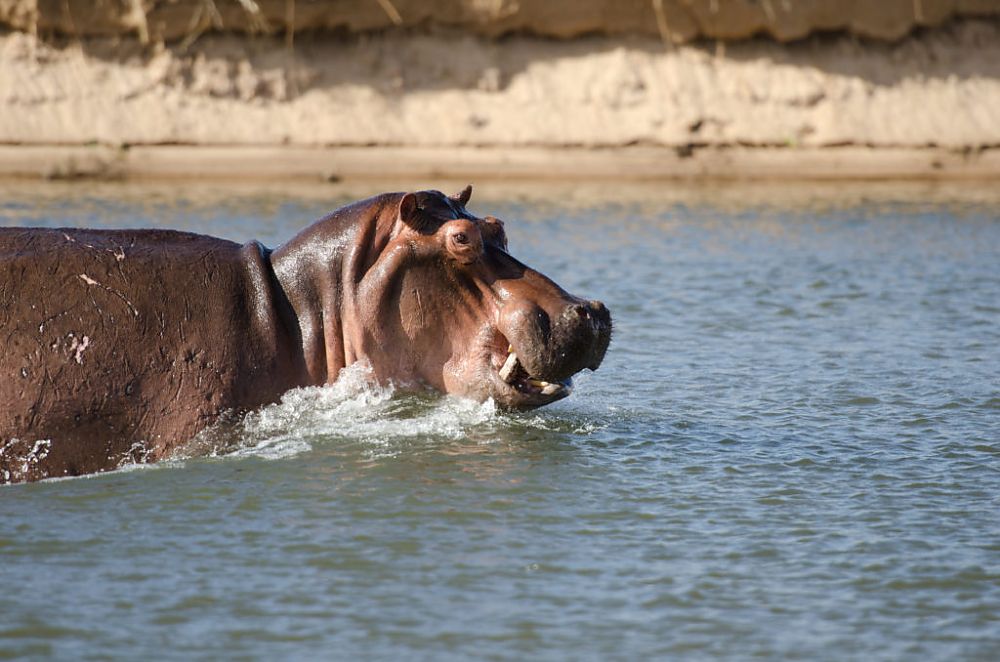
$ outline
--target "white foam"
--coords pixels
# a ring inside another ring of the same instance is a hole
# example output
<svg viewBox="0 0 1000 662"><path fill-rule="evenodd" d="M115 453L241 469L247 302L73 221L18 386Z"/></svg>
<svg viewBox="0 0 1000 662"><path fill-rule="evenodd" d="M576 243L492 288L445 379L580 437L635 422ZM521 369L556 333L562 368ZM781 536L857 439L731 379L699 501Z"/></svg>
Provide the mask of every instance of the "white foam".
<svg viewBox="0 0 1000 662"><path fill-rule="evenodd" d="M249 455L272 459L294 456L310 450L315 444L341 441L362 442L381 455L390 446L417 438L457 439L463 437L472 427L493 421L498 415L492 401L482 403L451 397L429 397L418 394L399 396L395 387L374 384L370 369L359 363L343 369L334 385L300 388L287 392L278 403L248 414L238 427L239 443L233 454L243 456Z"/></svg>

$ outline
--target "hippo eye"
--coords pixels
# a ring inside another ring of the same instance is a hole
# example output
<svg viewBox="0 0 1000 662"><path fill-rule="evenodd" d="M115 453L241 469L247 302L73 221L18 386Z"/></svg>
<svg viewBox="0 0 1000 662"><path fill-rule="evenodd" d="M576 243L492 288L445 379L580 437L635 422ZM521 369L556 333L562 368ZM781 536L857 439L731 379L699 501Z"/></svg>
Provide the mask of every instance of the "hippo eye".
<svg viewBox="0 0 1000 662"><path fill-rule="evenodd" d="M469 238L467 234L463 232L456 232L453 236L455 242L461 245L465 245L469 243Z"/></svg>

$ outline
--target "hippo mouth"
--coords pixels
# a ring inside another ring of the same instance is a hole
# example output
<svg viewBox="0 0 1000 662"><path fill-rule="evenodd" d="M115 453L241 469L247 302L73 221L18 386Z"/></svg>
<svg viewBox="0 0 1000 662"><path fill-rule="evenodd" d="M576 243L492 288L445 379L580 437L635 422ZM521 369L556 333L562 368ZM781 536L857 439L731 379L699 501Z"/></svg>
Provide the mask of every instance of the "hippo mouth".
<svg viewBox="0 0 1000 662"><path fill-rule="evenodd" d="M595 370L600 366L609 343L612 328L610 314L601 302L570 299L568 303L549 316L543 309L528 306L512 307L504 312L491 343L492 364L494 371L495 399L501 406L514 409L539 407L567 397L572 391L572 376L585 369Z"/></svg>
<svg viewBox="0 0 1000 662"><path fill-rule="evenodd" d="M567 377L558 381L543 379L531 373L518 356L517 351L502 335L503 344L495 343L491 352L492 373L490 395L500 408L513 411L543 407L568 396L573 390L573 377ZM507 348L505 352L501 347Z"/></svg>
<svg viewBox="0 0 1000 662"><path fill-rule="evenodd" d="M521 363L513 346L509 345L507 349L507 358L497 373L502 381L522 395L527 397L531 400L542 400L546 402L554 402L568 396L573 390L573 378L569 377L557 382L550 382L531 376Z"/></svg>

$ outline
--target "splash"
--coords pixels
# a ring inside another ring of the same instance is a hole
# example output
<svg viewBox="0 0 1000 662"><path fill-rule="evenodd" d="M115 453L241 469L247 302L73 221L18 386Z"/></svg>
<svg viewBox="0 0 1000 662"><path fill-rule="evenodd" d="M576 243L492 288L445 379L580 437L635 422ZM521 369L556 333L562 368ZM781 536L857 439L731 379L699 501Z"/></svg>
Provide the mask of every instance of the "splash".
<svg viewBox="0 0 1000 662"><path fill-rule="evenodd" d="M494 422L499 416L492 401L479 403L463 399L419 393L397 393L396 386L376 384L368 366L356 364L343 369L334 384L320 387L304 387L287 392L280 402L250 413L225 434L227 442L218 444L219 430L212 431L216 438L209 455L253 456L274 459L294 456L311 450L316 444L346 442L364 444L375 453L414 439L459 439L471 429Z"/></svg>
<svg viewBox="0 0 1000 662"><path fill-rule="evenodd" d="M22 441L17 438L12 438L0 447L0 460L5 468L0 471L0 484L5 484L18 479L24 480L28 473L50 454L52 440L45 439L32 442ZM13 472L8 468L14 468Z"/></svg>

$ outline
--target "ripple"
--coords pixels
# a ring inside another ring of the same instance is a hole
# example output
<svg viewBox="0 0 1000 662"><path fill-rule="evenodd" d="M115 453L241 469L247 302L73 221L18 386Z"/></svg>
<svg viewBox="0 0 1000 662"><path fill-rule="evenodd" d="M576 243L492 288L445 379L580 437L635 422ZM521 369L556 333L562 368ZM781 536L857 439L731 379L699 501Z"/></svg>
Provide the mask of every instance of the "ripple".
<svg viewBox="0 0 1000 662"><path fill-rule="evenodd" d="M995 205L931 205L903 196L884 205L834 202L791 210L776 203L725 211L708 204L616 204L568 210L552 200L497 204L519 257L553 275L569 290L604 299L616 315L616 336L600 373L582 376L573 397L540 411L509 415L491 406L373 383L357 366L332 386L290 392L281 402L207 432L195 454L215 458L175 462L168 471L128 471L94 480L63 481L4 489L0 514L0 576L17 590L0 599L0 656L163 658L162 627L168 624L177 658L320 658L334 650L340 657L711 658L984 658L999 649L998 498L996 291L1000 291L1000 230ZM173 208L190 226L247 239L258 234L282 236L303 218L303 204L241 203L218 212L221 196L207 209ZM104 205L89 197L79 217L70 198L39 212L15 199L7 208L16 223L47 214L46 223L123 222L157 212L144 203ZM601 260L580 262L598 249Z"/></svg>

